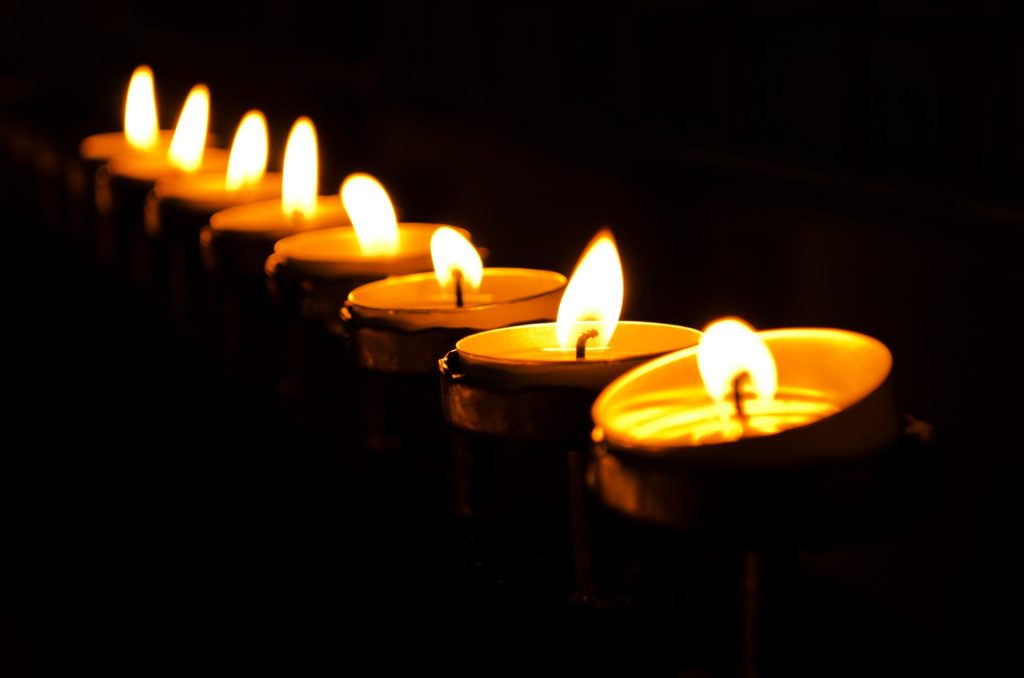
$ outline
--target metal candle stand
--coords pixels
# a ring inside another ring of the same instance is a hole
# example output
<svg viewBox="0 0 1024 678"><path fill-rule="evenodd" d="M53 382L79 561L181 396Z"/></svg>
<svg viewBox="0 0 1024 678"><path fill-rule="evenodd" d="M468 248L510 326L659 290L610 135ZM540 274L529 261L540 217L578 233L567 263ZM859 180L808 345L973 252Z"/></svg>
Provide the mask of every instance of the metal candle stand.
<svg viewBox="0 0 1024 678"><path fill-rule="evenodd" d="M546 563L562 593L570 589L576 602L590 602L594 598L587 502L584 482L591 406L598 393L584 388L550 387L505 388L476 380L461 374L459 352L453 349L441 361L441 401L444 418L456 433L456 492L461 513L478 521L485 532L496 533L498 551L510 548L513 561L519 556ZM572 579L571 587L560 583Z"/></svg>
<svg viewBox="0 0 1024 678"><path fill-rule="evenodd" d="M727 454L712 461L690 462L682 449L656 455L642 454L610 444L595 430L594 455L587 472L587 484L605 507L626 520L618 522L623 532L610 538L629 545L629 522L642 534L663 540L703 538L742 554L740 675L756 676L762 665L757 639L765 627L760 610L765 555L784 558L798 547L837 544L889 529L927 506L937 459L928 425L908 417L909 424L901 438L890 445L852 459L771 468L732 463ZM643 563L620 563L620 572L643 570ZM633 543L624 550L632 555L644 550ZM614 517L606 524L615 527Z"/></svg>

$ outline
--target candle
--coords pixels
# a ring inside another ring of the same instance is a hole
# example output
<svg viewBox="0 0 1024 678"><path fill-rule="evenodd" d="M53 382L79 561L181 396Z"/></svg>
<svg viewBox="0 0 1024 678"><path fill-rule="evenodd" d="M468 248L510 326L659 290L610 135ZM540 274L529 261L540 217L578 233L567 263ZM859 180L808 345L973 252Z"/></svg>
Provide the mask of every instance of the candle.
<svg viewBox="0 0 1024 678"><path fill-rule="evenodd" d="M157 153L164 150L169 146L173 133L169 130L159 131L153 74L149 66L140 64L132 74L127 91L124 110L124 131L97 134L87 137L80 143L79 154L83 160L101 163L113 156L125 153Z"/></svg>
<svg viewBox="0 0 1024 678"><path fill-rule="evenodd" d="M207 219L214 213L235 205L274 199L281 191L281 173L266 173L268 153L267 121L261 111L253 110L245 114L239 124L229 153L227 165L183 175L179 174L163 176L156 182L150 203L177 203L176 207L201 214ZM158 209L146 226L156 232L161 228Z"/></svg>
<svg viewBox="0 0 1024 678"><path fill-rule="evenodd" d="M283 328L268 295L266 265L277 240L294 233L347 223L348 219L337 197L318 196L318 166L316 130L307 117L300 117L293 125L286 144L281 183L281 198L239 205L215 212L200 233L200 250L204 265L210 273L210 295L220 326L220 344L228 359L239 367L241 376L262 386L279 387L279 365L282 352Z"/></svg>
<svg viewBox="0 0 1024 678"><path fill-rule="evenodd" d="M245 276L262 278L266 259L273 252L274 244L279 239L299 232L346 224L348 219L340 202L334 196L318 196L318 167L316 131L312 121L304 116L295 121L289 134L283 164L281 198L277 199L248 203L227 208L216 212L211 216L209 226L202 231L202 245L211 265L218 268L240 266L240 270Z"/></svg>
<svg viewBox="0 0 1024 678"><path fill-rule="evenodd" d="M204 297L201 292L203 279L199 249L199 232L216 212L235 205L270 200L281 193L281 173L267 173L268 139L266 119L260 111L247 112L239 124L231 148L227 167L221 171L201 171L191 174L164 176L157 180L146 201L145 220L147 234L154 240L154 266L160 270L157 279L166 282L163 291L170 311L181 322L193 324L198 320Z"/></svg>
<svg viewBox="0 0 1024 678"><path fill-rule="evenodd" d="M126 93L123 120L123 131L97 134L87 137L80 142L78 162L69 165L67 183L69 193L75 205L71 215L76 224L71 227L82 233L83 239L92 244L101 260L110 261L115 257L113 234L109 229L103 230L104 223L97 224L95 219L96 199L101 198L100 208L109 212L109 200L106 191L96 194L96 173L111 157L128 153L149 154L165 153L174 131L159 129L153 74L149 66L139 65L132 74ZM107 181L105 170L102 180Z"/></svg>
<svg viewBox="0 0 1024 678"><path fill-rule="evenodd" d="M563 275L549 271L513 268L484 268L480 254L462 231L441 225L431 235L431 259L435 271L392 277L360 286L351 292L341 313L350 353L357 367L362 368L369 444L376 449L385 447L385 441L395 442L390 447L415 449L422 458L425 441L447 440L437 397L437 361L453 348L456 342L468 334L506 325L554 319L566 279ZM396 388L380 375L402 377L402 387ZM434 445L444 453L448 453L448 445ZM424 399L435 407L423 407Z"/></svg>
<svg viewBox="0 0 1024 678"><path fill-rule="evenodd" d="M160 177L171 174L191 174L203 169L223 168L227 162L227 153L221 149L206 149L209 114L209 92L204 84L192 88L183 106L170 143L165 152L159 151L142 153L131 151L113 155L96 174L96 191L97 209L114 249L115 264L131 263L133 277L140 284L148 286L152 274L149 247L143 227L144 206L149 192Z"/></svg>
<svg viewBox="0 0 1024 678"><path fill-rule="evenodd" d="M431 257L435 272L395 276L358 287L350 293L343 313L351 349L358 365L367 369L408 374L436 374L437 362L462 337L488 329L553 319L557 313L558 303L566 284L566 278L557 272L516 268L484 268L479 253L461 232L443 225L435 230L431 239Z"/></svg>
<svg viewBox="0 0 1024 678"><path fill-rule="evenodd" d="M620 377L603 391L593 406L595 457L590 482L606 505L632 516L687 529L721 529L749 535L803 532L834 533L837 525L862 520L887 496L892 454L903 443L890 382L892 355L882 343L863 334L828 328L789 328L755 333L743 323L732 319L710 326L700 345L662 357Z"/></svg>
<svg viewBox="0 0 1024 678"><path fill-rule="evenodd" d="M558 322L503 328L468 336L457 344L460 365L465 375L505 387L545 386L568 387L598 390L620 374L654 357L694 344L700 335L696 330L674 325L618 320L623 301L623 275L614 242L609 232L601 232L590 244L567 287L558 311Z"/></svg>
<svg viewBox="0 0 1024 678"><path fill-rule="evenodd" d="M445 413L456 426L473 429L496 426L512 435L537 433L549 427L562 433L578 432L579 403L586 409L597 392L618 375L657 356L695 344L700 336L699 331L680 326L640 322L619 322L624 294L622 269L611 233L604 231L593 239L577 266L560 303L556 323L532 324L496 329L467 336L456 343L456 349L442 365L442 372L459 378L444 381ZM475 397L474 382L488 391L518 392L519 397L531 393L546 401L550 389L566 389L585 393L566 408L512 406L506 419L472 405L477 401L487 409L494 405L487 396Z"/></svg>
<svg viewBox="0 0 1024 678"><path fill-rule="evenodd" d="M866 454L891 442L899 432L889 381L893 358L885 346L871 337L843 330L796 328L755 333L742 321L729 319L710 325L699 345L652 362L612 383L595 403L594 415L601 437L613 445L655 455L673 453L691 460L726 458L731 465L740 460L766 466Z"/></svg>

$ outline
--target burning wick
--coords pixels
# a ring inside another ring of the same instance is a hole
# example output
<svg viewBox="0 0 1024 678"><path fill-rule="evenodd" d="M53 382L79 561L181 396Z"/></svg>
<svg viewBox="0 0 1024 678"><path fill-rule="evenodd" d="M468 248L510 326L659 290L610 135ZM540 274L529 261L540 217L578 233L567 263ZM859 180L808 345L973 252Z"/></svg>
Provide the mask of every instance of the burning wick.
<svg viewBox="0 0 1024 678"><path fill-rule="evenodd" d="M463 275L461 270L457 269L452 272L454 284L456 301L456 307L461 308L464 306L463 291L462 287Z"/></svg>
<svg viewBox="0 0 1024 678"><path fill-rule="evenodd" d="M594 338L598 336L598 329L590 329L581 333L576 342L576 360L584 360L586 356L586 342L590 339Z"/></svg>
<svg viewBox="0 0 1024 678"><path fill-rule="evenodd" d="M733 382L733 399L736 411L737 417L744 429L746 429L748 418L743 405L743 395L741 390L744 383L750 380L750 374L747 372L742 372L736 376Z"/></svg>

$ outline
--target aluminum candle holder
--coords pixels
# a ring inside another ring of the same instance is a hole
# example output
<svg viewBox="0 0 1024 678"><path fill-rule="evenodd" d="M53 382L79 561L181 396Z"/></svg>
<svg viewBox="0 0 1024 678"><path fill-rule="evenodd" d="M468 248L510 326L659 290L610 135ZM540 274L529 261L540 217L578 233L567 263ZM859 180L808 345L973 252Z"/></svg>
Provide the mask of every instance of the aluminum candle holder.
<svg viewBox="0 0 1024 678"><path fill-rule="evenodd" d="M757 675L759 662L757 648L759 595L763 553L790 550L797 545L832 544L897 524L911 508L922 506L936 457L927 444L930 428L919 421L901 429L891 386L892 355L882 343L860 334L833 329L799 328L754 333L771 362L772 396L752 404L741 384L766 379L755 358L741 362L743 371L734 380L734 406L712 398L718 353L710 347L713 329L708 328L703 345L671 354L627 373L608 386L594 404L593 459L588 472L588 485L608 509L643 524L661 526L680 533L711 536L744 550L742 675ZM744 343L733 338L726 353L733 353Z"/></svg>

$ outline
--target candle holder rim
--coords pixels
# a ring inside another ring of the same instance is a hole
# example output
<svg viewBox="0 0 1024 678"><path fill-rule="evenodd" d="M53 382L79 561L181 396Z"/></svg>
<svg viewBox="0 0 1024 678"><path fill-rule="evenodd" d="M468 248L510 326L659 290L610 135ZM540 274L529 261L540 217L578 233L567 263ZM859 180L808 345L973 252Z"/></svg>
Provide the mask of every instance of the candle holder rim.
<svg viewBox="0 0 1024 678"><path fill-rule="evenodd" d="M393 314L399 313L412 315L446 313L459 314L486 311L503 305L529 301L546 296L565 288L568 282L567 277L560 273L543 269L533 269L518 267L489 267L484 269L486 275L487 271L498 272L541 272L549 274L560 279L558 286L532 294L499 301L455 307L421 308L407 308L388 306L378 306L354 301L353 296L361 288L383 284L396 278L412 278L429 279L436 276L434 271L407 274L373 281L351 291L346 300L345 304L356 309L361 308ZM539 320L523 324L546 324Z"/></svg>
<svg viewBox="0 0 1024 678"><path fill-rule="evenodd" d="M281 242L298 237L316 237L309 234L317 233L321 237L327 237L331 232L342 231L355 235L355 229L351 222L319 228L304 230L287 235L274 244L274 253L280 255L285 262L291 259L297 262L303 262L321 264L343 263L356 260L368 263L401 261L407 259L418 259L430 254L428 250L411 252L407 254L389 255L361 255L356 258L351 257L313 258L289 256L285 249L288 245ZM468 237L469 233L465 228L444 224L435 224L427 222L398 222L400 238L402 229L422 231L433 230L445 226L458 231Z"/></svg>
<svg viewBox="0 0 1024 678"><path fill-rule="evenodd" d="M586 366L603 365L608 365L624 362L622 357L605 359L589 357L583 360L568 360L557 362L523 358L517 359L497 357L487 355L482 357L487 364L498 365L532 367L549 366L555 364L572 369L581 369ZM459 343L478 335L534 327L554 327L558 323L552 322L509 326L478 332L459 341L456 346L463 354L475 356L480 355L465 351L464 347L459 347ZM619 320L618 326L627 325L671 328L686 330L700 335L702 331L685 326L668 323L645 321ZM656 360L666 357L664 351L653 351L649 354L640 354L628 356L628 361L642 361L641 367L651 360ZM681 349L671 350L670 355L693 348L697 344Z"/></svg>

